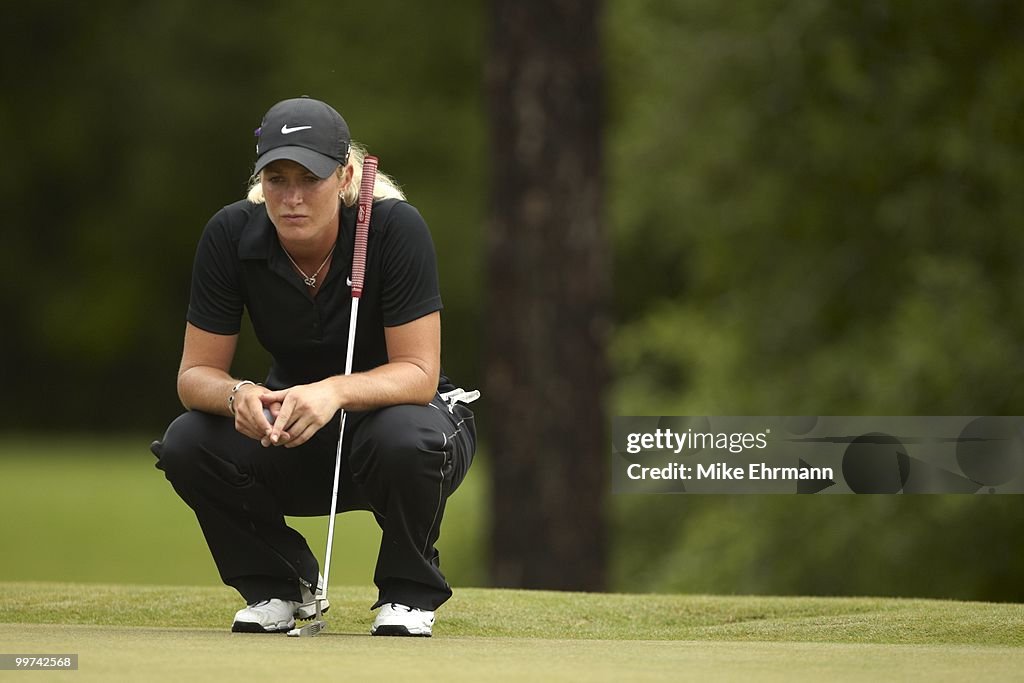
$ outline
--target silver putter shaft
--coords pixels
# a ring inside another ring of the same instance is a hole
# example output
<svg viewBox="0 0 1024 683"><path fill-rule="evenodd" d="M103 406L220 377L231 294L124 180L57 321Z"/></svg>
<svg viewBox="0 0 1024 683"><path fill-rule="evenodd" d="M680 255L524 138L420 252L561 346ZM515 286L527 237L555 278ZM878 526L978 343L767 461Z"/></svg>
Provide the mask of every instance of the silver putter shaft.
<svg viewBox="0 0 1024 683"><path fill-rule="evenodd" d="M323 579L315 595L316 615L315 620L301 627L290 630L287 635L297 637L315 635L326 629L326 623L322 618L321 604L327 597L330 573L340 476L340 471L346 411L342 408L340 417L339 434L336 452L336 457L329 523ZM350 318L350 326L346 356L346 375L351 374L353 361L356 321L357 322L359 298L353 296Z"/></svg>
<svg viewBox="0 0 1024 683"><path fill-rule="evenodd" d="M354 347L359 304L364 284L367 238L373 202L373 194L378 161L376 157L367 155L364 159L360 184L359 207L355 236L351 279L352 289L350 320L347 344L345 374L351 375L353 367ZM289 631L287 635L297 637L317 635L327 627L322 617L321 603L327 600L339 486L346 411L342 408L340 415L335 467L323 579L315 595L316 619L308 624Z"/></svg>

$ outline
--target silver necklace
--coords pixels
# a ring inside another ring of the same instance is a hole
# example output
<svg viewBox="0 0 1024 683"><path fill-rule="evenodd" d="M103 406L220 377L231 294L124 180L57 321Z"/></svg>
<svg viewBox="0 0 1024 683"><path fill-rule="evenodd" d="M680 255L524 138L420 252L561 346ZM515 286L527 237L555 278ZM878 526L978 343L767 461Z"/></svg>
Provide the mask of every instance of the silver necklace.
<svg viewBox="0 0 1024 683"><path fill-rule="evenodd" d="M315 288L317 283L317 278L320 273L331 257L336 248L337 242L335 243L330 251L315 272L311 275L307 275L290 255L286 249L282 248L291 263L302 276L304 278L304 282L308 287Z"/></svg>

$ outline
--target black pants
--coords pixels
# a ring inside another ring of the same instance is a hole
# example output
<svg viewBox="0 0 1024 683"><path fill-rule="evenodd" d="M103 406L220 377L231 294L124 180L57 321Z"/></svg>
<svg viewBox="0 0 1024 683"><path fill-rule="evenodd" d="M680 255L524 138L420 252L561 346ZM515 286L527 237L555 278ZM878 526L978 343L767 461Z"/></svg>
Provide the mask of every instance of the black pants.
<svg viewBox="0 0 1024 683"><path fill-rule="evenodd" d="M315 587L319 567L303 536L286 524L284 517L329 515L338 435L337 416L306 443L295 448L267 447L235 431L232 418L192 411L179 416L153 448L159 467L182 499L194 510L223 581L237 589L248 603L273 597L299 601L299 578ZM446 501L464 479L472 461L476 437L472 411L459 402L451 407L437 396L428 406L401 405L347 415L338 501L338 510L372 510L383 532L374 578L379 594L375 607L391 601L433 611L451 596L451 590L440 570L436 544Z"/></svg>

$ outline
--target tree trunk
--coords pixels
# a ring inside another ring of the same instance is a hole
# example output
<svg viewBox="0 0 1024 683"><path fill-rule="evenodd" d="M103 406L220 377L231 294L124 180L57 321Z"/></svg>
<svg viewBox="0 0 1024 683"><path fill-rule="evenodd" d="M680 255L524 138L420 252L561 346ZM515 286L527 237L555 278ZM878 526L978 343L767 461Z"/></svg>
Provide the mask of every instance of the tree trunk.
<svg viewBox="0 0 1024 683"><path fill-rule="evenodd" d="M490 568L495 585L547 589L603 590L606 586L607 536L605 518L609 441L602 407L606 378L605 343L609 262L603 226L602 129L604 100L599 29L599 2L590 1L492 0L490 53L487 74L492 168L488 244L486 398L491 409L487 427L493 482Z"/></svg>

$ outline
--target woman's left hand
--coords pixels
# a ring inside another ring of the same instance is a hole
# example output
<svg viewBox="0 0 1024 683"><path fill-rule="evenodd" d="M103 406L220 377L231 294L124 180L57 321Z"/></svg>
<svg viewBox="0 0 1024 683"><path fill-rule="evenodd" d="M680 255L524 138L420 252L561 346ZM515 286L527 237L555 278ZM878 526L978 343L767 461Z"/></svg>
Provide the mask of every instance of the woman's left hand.
<svg viewBox="0 0 1024 683"><path fill-rule="evenodd" d="M267 409L277 404L276 417L267 436L261 442L264 446L281 445L288 447L296 447L306 442L333 417L340 407L335 391L325 382L294 386L287 389L265 393L259 397Z"/></svg>

